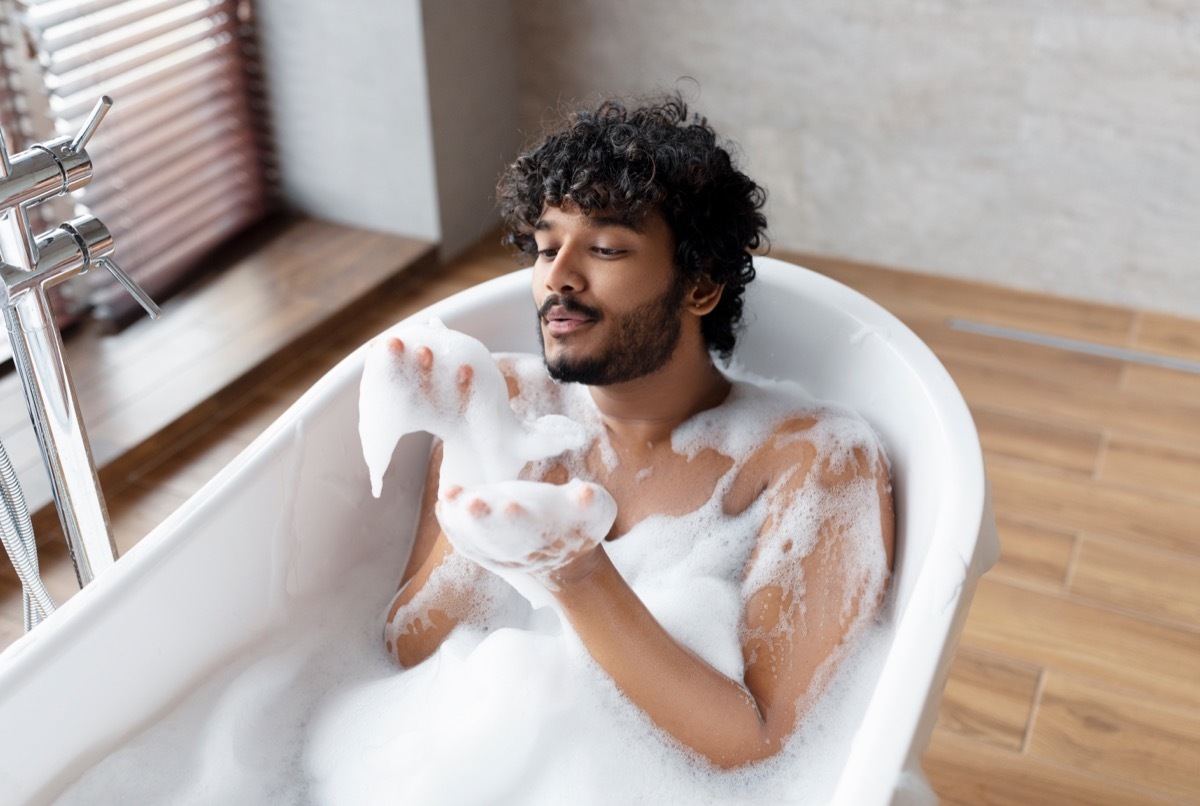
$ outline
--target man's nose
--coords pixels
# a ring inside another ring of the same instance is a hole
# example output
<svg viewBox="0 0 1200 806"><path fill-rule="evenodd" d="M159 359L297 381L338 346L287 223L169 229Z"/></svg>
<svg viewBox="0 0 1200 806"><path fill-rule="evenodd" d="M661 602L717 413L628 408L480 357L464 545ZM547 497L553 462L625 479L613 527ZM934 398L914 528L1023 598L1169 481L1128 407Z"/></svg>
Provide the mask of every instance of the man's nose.
<svg viewBox="0 0 1200 806"><path fill-rule="evenodd" d="M568 293L581 293L586 287L586 280L576 250L570 246L566 246L557 251L554 258L551 262L545 277L545 284L547 289L552 292L561 294Z"/></svg>

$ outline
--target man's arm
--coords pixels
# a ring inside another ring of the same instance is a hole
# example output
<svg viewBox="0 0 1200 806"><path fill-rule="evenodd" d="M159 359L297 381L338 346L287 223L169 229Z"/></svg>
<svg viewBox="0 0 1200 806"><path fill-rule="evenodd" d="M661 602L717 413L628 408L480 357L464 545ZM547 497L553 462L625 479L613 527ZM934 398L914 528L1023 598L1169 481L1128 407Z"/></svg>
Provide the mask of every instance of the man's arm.
<svg viewBox="0 0 1200 806"><path fill-rule="evenodd" d="M385 647L401 666L409 668L430 656L458 624L483 621L488 615L485 603L488 597L478 595L481 589L506 588L506 583L455 552L437 520L436 511L444 443L435 440L426 474L413 546L401 580L400 588L389 608L385 630ZM520 387L514 360L507 358L498 362L510 399L519 396ZM465 365L457 369L460 386L464 396L474 376ZM426 373L431 371L435 361L430 357L424 367Z"/></svg>
<svg viewBox="0 0 1200 806"><path fill-rule="evenodd" d="M838 518L826 518L819 531L816 546L801 562L804 579L821 583L807 585L801 602L786 584L767 584L750 594L745 606L744 680L732 680L671 638L615 569L601 546L560 571L553 580L559 589L554 594L589 652L631 700L661 728L720 767L731 768L772 756L793 732L800 717L799 706L822 665L834 654L858 619L875 611L881 591L863 590L861 579L847 576L857 566L840 534ZM858 455L834 473L828 463L814 470L830 504L837 505L839 489L857 479L872 480L880 498L879 536L890 565L893 530L890 485L884 463ZM767 493L778 499L795 494L807 474L796 474Z"/></svg>
<svg viewBox="0 0 1200 806"><path fill-rule="evenodd" d="M445 543L435 512L443 447L442 443L435 439L432 447L421 497L419 514L414 537L413 546L401 578L401 586L405 585L414 577L429 558L439 540Z"/></svg>
<svg viewBox="0 0 1200 806"><path fill-rule="evenodd" d="M475 587L491 583L488 572L466 559L456 556L435 515L442 447L439 442L432 452L421 502L421 507L412 551L401 581L401 586L389 609L385 631L385 647L401 666L410 668L431 655L459 623L481 619L481 597L474 595Z"/></svg>

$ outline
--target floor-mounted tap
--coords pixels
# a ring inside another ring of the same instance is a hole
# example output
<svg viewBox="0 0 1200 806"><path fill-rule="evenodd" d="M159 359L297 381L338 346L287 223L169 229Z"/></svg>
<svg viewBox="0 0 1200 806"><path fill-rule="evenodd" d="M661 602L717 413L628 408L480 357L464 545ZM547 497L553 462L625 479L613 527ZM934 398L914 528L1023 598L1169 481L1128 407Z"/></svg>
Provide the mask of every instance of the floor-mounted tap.
<svg viewBox="0 0 1200 806"><path fill-rule="evenodd" d="M28 208L86 185L92 179L92 163L84 148L112 103L106 95L99 102L76 137L59 137L10 156L0 131L0 299L14 358L51 484L57 509L81 587L116 560L116 551L94 461L48 297L48 288L97 266L111 272L155 319L160 310L144 291L112 260L113 240L107 228L94 216L84 215L35 237L31 229Z"/></svg>

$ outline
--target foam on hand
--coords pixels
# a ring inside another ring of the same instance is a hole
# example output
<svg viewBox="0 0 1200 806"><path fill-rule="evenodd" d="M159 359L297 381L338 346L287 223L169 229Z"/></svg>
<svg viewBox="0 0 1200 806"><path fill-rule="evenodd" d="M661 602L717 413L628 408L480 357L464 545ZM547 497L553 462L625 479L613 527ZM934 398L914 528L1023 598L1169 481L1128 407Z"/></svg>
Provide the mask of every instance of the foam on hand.
<svg viewBox="0 0 1200 806"><path fill-rule="evenodd" d="M465 491L455 488L440 495L436 511L439 522L455 549L484 567L501 572L514 569L542 578L599 544L610 531L618 509L611 495L598 485L575 479L564 485L518 480L477 486Z"/></svg>
<svg viewBox="0 0 1200 806"><path fill-rule="evenodd" d="M366 349L359 404L359 431L374 496L381 495L384 475L402 435L424 431L444 440L441 483L464 486L515 479L526 464L579 447L585 438L582 429L565 417L556 414L520 421L508 403L507 383L484 344L466 335L446 328L438 319L424 323L407 320L373 340Z"/></svg>

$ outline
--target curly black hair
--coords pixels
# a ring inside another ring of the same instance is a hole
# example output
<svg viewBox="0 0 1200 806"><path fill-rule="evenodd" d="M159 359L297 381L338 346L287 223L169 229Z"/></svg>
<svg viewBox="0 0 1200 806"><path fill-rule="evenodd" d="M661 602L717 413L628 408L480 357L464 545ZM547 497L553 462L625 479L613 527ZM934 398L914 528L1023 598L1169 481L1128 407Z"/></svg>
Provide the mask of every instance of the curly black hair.
<svg viewBox="0 0 1200 806"><path fill-rule="evenodd" d="M702 116L690 116L685 102L676 95L630 109L618 100L606 100L595 110L577 110L514 161L501 176L497 189L498 205L506 227L505 241L531 260L537 253L533 229L546 207L560 207L569 201L587 215L599 211L635 222L655 210L661 212L674 235L675 261L684 282L706 277L725 287L717 307L702 319L702 332L708 348L726 360L732 355L742 317L744 288L755 276L750 253L766 241L765 190L736 168L728 151Z"/></svg>

